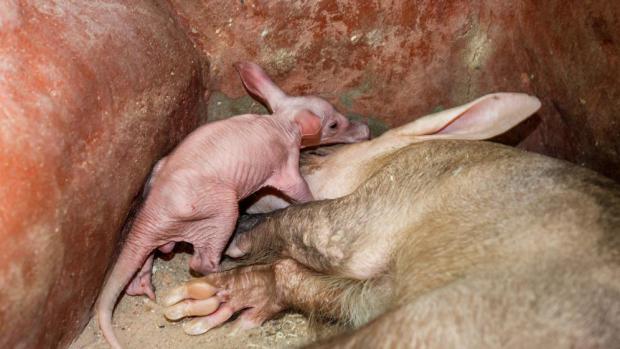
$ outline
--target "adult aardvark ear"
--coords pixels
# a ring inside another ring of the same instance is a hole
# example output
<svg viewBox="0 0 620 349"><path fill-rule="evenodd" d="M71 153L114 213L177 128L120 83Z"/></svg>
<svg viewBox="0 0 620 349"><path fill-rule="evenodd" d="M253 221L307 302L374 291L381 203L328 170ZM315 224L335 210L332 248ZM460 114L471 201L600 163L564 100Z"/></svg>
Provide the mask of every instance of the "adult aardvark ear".
<svg viewBox="0 0 620 349"><path fill-rule="evenodd" d="M312 146L320 144L322 127L321 120L318 116L305 109L300 111L295 115L294 120L298 126L300 130L301 138L301 147L305 147Z"/></svg>
<svg viewBox="0 0 620 349"><path fill-rule="evenodd" d="M536 97L521 93L496 93L487 95L467 104L420 118L409 124L395 130L399 135L414 136L419 140L438 139L458 139L479 140L491 138L507 131L536 112L541 107L541 102Z"/></svg>
<svg viewBox="0 0 620 349"><path fill-rule="evenodd" d="M270 78L262 68L256 64L251 62L235 62L234 66L238 73L245 87L253 96L257 97L274 113L278 106L287 96Z"/></svg>

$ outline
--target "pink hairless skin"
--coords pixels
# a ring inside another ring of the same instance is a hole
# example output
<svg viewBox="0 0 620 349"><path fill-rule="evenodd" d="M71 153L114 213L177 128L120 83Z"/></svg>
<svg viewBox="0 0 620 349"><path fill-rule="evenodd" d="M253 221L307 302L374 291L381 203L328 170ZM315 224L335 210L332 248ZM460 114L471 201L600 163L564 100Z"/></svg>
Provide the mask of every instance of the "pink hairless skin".
<svg viewBox="0 0 620 349"><path fill-rule="evenodd" d="M133 295L145 294L154 300L155 296L151 282L151 269L155 249L170 253L176 242L185 241L192 244L195 250L189 265L193 270L203 273L216 272L223 251L233 231L238 215L238 201L266 186L276 188L295 202L306 202L312 199L312 195L300 174L298 165L300 148L320 144L358 142L369 138L368 126L358 122L350 122L323 99L311 96L296 97L288 96L278 88L258 65L247 62L234 64L246 88L255 96L261 99L273 111L272 115L241 115L202 126L189 135L171 154L157 163L145 189L148 194L143 206L137 215L118 259L104 286L97 305L98 321L103 334L113 348L121 347L113 332L112 315L114 304L125 286L131 281L126 293Z"/></svg>

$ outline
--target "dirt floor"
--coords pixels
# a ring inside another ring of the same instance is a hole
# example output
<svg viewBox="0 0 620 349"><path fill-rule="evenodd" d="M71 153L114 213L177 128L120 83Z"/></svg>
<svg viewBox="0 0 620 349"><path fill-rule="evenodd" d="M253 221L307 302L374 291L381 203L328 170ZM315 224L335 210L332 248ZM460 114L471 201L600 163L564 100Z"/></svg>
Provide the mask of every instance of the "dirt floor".
<svg viewBox="0 0 620 349"><path fill-rule="evenodd" d="M281 318L269 321L260 328L232 333L230 323L212 330L201 336L189 336L184 333L181 326L182 322L170 322L163 317L160 306L145 297L135 297L125 296L118 305L114 314L114 323L115 331L124 348L130 349L157 348L275 348L296 347L314 340L316 331L309 328L307 320L303 316L296 314L288 314ZM189 254L184 253L177 253L171 260L167 261L158 258L155 263L153 280L158 296L192 277L188 271ZM92 318L88 325L69 349L88 348L110 348L100 333L96 321Z"/></svg>

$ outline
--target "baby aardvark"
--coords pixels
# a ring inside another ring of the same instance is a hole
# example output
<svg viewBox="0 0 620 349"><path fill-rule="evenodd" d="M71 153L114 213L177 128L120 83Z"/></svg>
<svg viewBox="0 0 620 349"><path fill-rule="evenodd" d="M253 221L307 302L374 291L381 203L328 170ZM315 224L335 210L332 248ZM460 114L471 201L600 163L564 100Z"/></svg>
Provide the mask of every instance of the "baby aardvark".
<svg viewBox="0 0 620 349"><path fill-rule="evenodd" d="M112 312L116 301L125 286L134 278L127 290L128 294L145 294L154 299L151 281L151 271L154 250L170 251L176 242L185 241L193 244L194 254L190 262L191 269L204 273L216 271L223 250L232 234L238 215L238 201L250 195L262 187L268 186L276 188L295 202L306 202L312 199L312 195L299 172L299 149L306 146L331 143L346 143L364 140L369 137L369 128L362 123L350 122L326 101L313 96L297 97L288 96L274 84L260 67L255 64L246 62L234 64L249 92L265 101L274 115L242 115L206 125L193 132L168 156L157 163L147 186L149 191L144 205L137 215L118 260L107 280L97 305L98 320L104 336L113 347L121 348L112 330Z"/></svg>

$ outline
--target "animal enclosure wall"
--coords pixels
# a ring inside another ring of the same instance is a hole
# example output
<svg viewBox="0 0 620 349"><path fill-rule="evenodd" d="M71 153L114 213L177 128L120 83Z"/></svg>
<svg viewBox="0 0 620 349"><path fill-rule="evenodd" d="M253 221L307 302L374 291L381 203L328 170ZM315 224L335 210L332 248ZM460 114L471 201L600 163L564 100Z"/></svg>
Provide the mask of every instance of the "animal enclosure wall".
<svg viewBox="0 0 620 349"><path fill-rule="evenodd" d="M350 116L369 119L374 130L403 124L429 112L456 105L493 91L522 91L539 96L544 104L538 116L498 140L523 148L572 161L620 180L619 100L620 4L606 0L574 2L521 0L515 1L344 1L223 1L143 0L139 1L97 0L79 2L10 0L0 3L0 237L5 243L0 259L0 347L41 347L68 344L88 320L90 310L112 258L125 219L153 163L203 120L215 120L250 110L264 110L247 96L230 63L247 59L261 64L288 93L320 93Z"/></svg>

